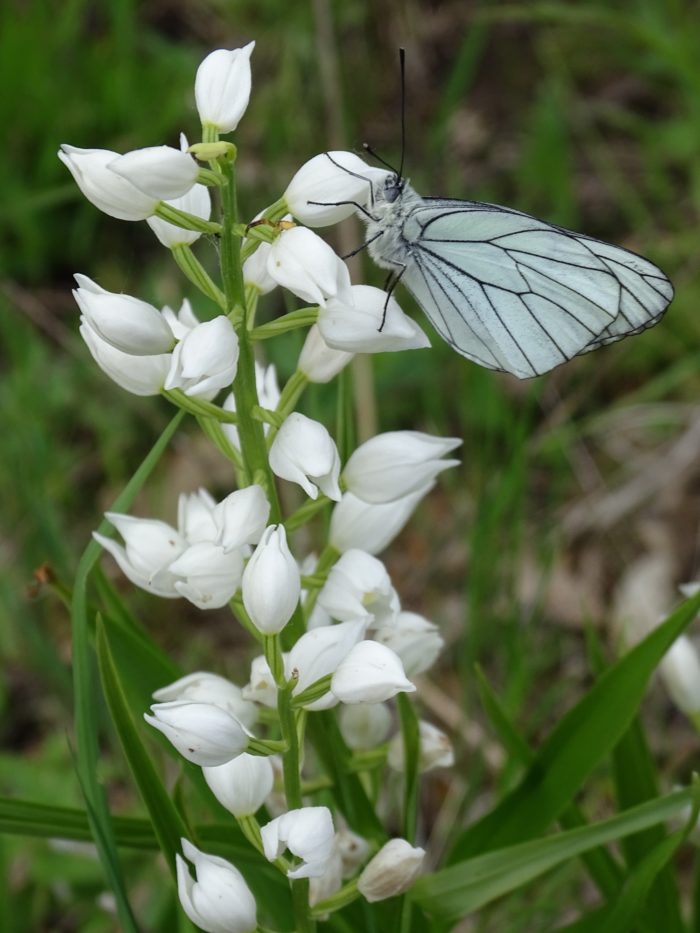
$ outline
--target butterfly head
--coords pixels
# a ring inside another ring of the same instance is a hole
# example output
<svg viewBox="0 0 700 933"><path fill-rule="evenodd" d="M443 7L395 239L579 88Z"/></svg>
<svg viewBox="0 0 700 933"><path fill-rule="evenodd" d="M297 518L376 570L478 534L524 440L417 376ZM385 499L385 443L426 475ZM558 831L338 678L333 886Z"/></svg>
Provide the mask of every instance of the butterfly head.
<svg viewBox="0 0 700 933"><path fill-rule="evenodd" d="M399 199L403 192L406 180L396 173L390 173L384 180L381 195L386 202L393 203Z"/></svg>

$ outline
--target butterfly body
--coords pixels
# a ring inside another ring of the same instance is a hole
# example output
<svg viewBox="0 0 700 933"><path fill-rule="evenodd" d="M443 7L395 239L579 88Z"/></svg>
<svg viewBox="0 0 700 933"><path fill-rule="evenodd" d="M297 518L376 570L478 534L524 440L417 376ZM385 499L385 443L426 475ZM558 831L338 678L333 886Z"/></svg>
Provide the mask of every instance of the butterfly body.
<svg viewBox="0 0 700 933"><path fill-rule="evenodd" d="M441 337L460 354L487 368L506 371L524 379L539 375L575 356L655 325L673 298L673 288L664 273L649 261L629 251L542 221L516 210L480 202L420 197L404 179L393 173L374 185L372 202L366 218L368 251L379 266L393 270L417 301Z"/></svg>

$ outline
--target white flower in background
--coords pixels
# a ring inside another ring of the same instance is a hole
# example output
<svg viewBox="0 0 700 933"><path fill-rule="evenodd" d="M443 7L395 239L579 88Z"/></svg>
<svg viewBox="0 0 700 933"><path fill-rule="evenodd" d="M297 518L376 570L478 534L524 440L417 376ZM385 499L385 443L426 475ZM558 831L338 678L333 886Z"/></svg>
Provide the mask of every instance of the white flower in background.
<svg viewBox="0 0 700 933"><path fill-rule="evenodd" d="M255 361L255 375L258 400L261 407L271 410L275 410L280 399L280 392L275 365L264 366ZM237 427L232 424L222 424L223 431L235 448L240 449L240 442ZM234 396L231 392L226 398L223 404L224 410L234 412L236 409ZM269 432L270 424L264 424L263 429L265 434Z"/></svg>
<svg viewBox="0 0 700 933"><path fill-rule="evenodd" d="M433 664L444 646L444 641L437 626L418 614L406 611L401 611L392 625L376 629L374 635L375 639L390 648L401 658L407 676L412 677L427 671Z"/></svg>
<svg viewBox="0 0 700 933"><path fill-rule="evenodd" d="M213 508L212 516L216 531L216 539L222 546L225 553L245 545L257 545L267 525L270 511L270 506L264 491L260 485L253 484L238 490L234 491Z"/></svg>
<svg viewBox="0 0 700 933"><path fill-rule="evenodd" d="M213 398L220 389L231 385L236 373L239 349L238 339L232 324L227 317L221 315L194 328L176 345L165 385L166 390L181 389L186 395L208 399Z"/></svg>
<svg viewBox="0 0 700 933"><path fill-rule="evenodd" d="M253 543L269 514L269 504L260 487L254 486L231 494L219 504L203 489L191 494L181 494L178 504L178 529L157 520L141 519L115 513L106 513L106 517L117 529L124 540L124 547L111 539L96 533L94 537L115 559L124 573L133 583L157 595L172 598L184 596L200 608L207 609L219 608L227 603L240 586L243 572L243 554L241 546Z"/></svg>
<svg viewBox="0 0 700 933"><path fill-rule="evenodd" d="M311 877L309 885L309 903L312 907L336 893L342 887L343 879L343 862L338 843L338 838L336 833L330 854L326 862L323 875ZM327 919L329 915L325 915L322 919Z"/></svg>
<svg viewBox="0 0 700 933"><path fill-rule="evenodd" d="M680 585L679 588L682 594L686 598L690 598L696 595L700 592L700 582L689 582Z"/></svg>
<svg viewBox="0 0 700 933"><path fill-rule="evenodd" d="M419 772L425 772L438 767L450 767L454 765L454 752L451 742L447 735L431 723L421 720L419 724L420 749L419 764ZM402 734L398 733L391 741L387 760L390 766L398 771L404 771L404 750Z"/></svg>
<svg viewBox="0 0 700 933"><path fill-rule="evenodd" d="M327 300L337 295L349 293L350 277L347 267L326 242L310 230L302 227L295 227L284 231L273 241L268 255L267 270L272 279L304 300L324 307Z"/></svg>
<svg viewBox="0 0 700 933"><path fill-rule="evenodd" d="M273 442L269 452L270 467L277 476L300 485L311 499L316 499L320 491L331 499L340 500L341 492L338 483L340 460L336 445L326 428L322 424L294 411L283 422Z"/></svg>
<svg viewBox="0 0 700 933"><path fill-rule="evenodd" d="M381 561L367 553L356 548L345 552L331 569L318 597L319 604L332 618L341 621L361 621L367 626L379 626L391 624L400 610L399 598Z"/></svg>
<svg viewBox="0 0 700 933"><path fill-rule="evenodd" d="M188 193L197 180L199 168L194 158L187 153L169 146L162 145L134 150L123 155L119 155L108 163L108 169L115 173L148 196L161 200L179 198Z"/></svg>
<svg viewBox="0 0 700 933"><path fill-rule="evenodd" d="M256 42L251 42L242 48L231 50L219 49L212 52L202 61L197 70L195 82L195 100L202 126L211 126L221 133L234 132L248 105L251 91L251 75L250 58Z"/></svg>
<svg viewBox="0 0 700 933"><path fill-rule="evenodd" d="M366 860L370 852L370 845L366 840L343 825L336 834L336 843L341 855L343 867L343 878L353 876L357 870Z"/></svg>
<svg viewBox="0 0 700 933"><path fill-rule="evenodd" d="M158 520L142 519L118 513L106 512L105 517L118 531L124 542L124 547L112 539L95 532L93 537L116 561L122 571L131 582L155 595L167 598L178 598L180 594L175 588L177 577L169 571L170 564L187 548L187 542L179 532L166 523Z"/></svg>
<svg viewBox="0 0 700 933"><path fill-rule="evenodd" d="M253 933L257 926L256 902L240 871L223 858L202 852L184 837L181 841L184 857L195 866L196 880L192 878L188 864L180 855L176 853L176 868L179 900L185 913L194 924L206 933Z"/></svg>
<svg viewBox="0 0 700 933"><path fill-rule="evenodd" d="M210 672L199 671L182 677L173 683L154 691L153 698L159 702L183 700L213 704L230 713L247 728L251 728L256 721L257 711L254 704L244 699L240 688L225 678Z"/></svg>
<svg viewBox="0 0 700 933"><path fill-rule="evenodd" d="M80 326L79 331L93 358L101 370L114 382L127 391L138 396L147 396L158 395L162 390L170 367L172 354L141 356L124 353L100 338L85 321Z"/></svg>
<svg viewBox="0 0 700 933"><path fill-rule="evenodd" d="M254 286L261 295L267 294L277 287L277 283L270 275L267 267L271 245L261 241L256 250L244 262L242 267L244 284Z"/></svg>
<svg viewBox="0 0 700 933"><path fill-rule="evenodd" d="M298 361L297 369L305 375L309 382L320 384L325 384L331 381L352 359L354 354L328 347L321 335L318 325L314 324L309 330Z"/></svg>
<svg viewBox="0 0 700 933"><path fill-rule="evenodd" d="M118 219L133 221L143 220L154 214L160 200L145 194L128 181L110 170L108 166L120 154L109 150L97 149L84 149L63 144L58 154L59 159L66 165L84 196L95 206L107 214Z"/></svg>
<svg viewBox="0 0 700 933"><path fill-rule="evenodd" d="M81 321L94 331L97 337L126 354L138 356L150 356L170 353L175 343L175 337L163 314L149 303L125 294L111 293L84 275L76 274L77 289L73 289L73 295L81 311Z"/></svg>
<svg viewBox="0 0 700 933"><path fill-rule="evenodd" d="M431 346L428 338L416 323L402 311L394 297L387 298L387 292L372 286L356 285L347 290L338 291L322 304L319 311L318 324L323 340L332 348L345 351L371 353L425 348ZM379 329L384 317L384 325Z"/></svg>
<svg viewBox="0 0 700 933"><path fill-rule="evenodd" d="M368 703L341 707L339 718L339 725L341 733L347 745L354 750L366 750L374 748L386 741L392 722L391 712L384 703Z"/></svg>
<svg viewBox="0 0 700 933"><path fill-rule="evenodd" d="M408 495L389 503L371 504L363 501L347 491L338 504L334 507L331 517L329 536L329 544L342 554L352 549L361 549L370 554L375 555L383 550L401 531L423 497L434 488L435 482L430 482Z"/></svg>
<svg viewBox="0 0 700 933"><path fill-rule="evenodd" d="M409 889L420 873L425 855L425 850L413 846L404 839L396 838L386 843L368 864L358 879L357 888L367 901L374 902L397 896Z"/></svg>
<svg viewBox="0 0 700 933"><path fill-rule="evenodd" d="M319 627L307 632L299 638L288 654L285 664L287 676L291 676L296 670L298 681L293 692L295 696L301 693L318 680L334 672L352 648L363 638L365 626L362 622L346 622L335 625ZM337 704L337 698L329 691L323 697L305 705L304 709L313 710L327 709Z"/></svg>
<svg viewBox="0 0 700 933"><path fill-rule="evenodd" d="M275 710L277 706L277 688L270 668L264 654L252 659L249 683L242 690L243 698Z"/></svg>
<svg viewBox="0 0 700 933"><path fill-rule="evenodd" d="M163 317L168 324L176 340L181 340L191 331L199 325L200 321L196 316L188 299L184 298L178 311L176 312L167 305L163 307L162 312Z"/></svg>
<svg viewBox="0 0 700 933"><path fill-rule="evenodd" d="M334 837L333 821L330 810L326 806L308 807L292 810L274 819L260 829L265 857L270 861L276 860L286 849L299 858L303 862L287 872L289 879L320 877L324 874L333 849Z"/></svg>
<svg viewBox="0 0 700 933"><path fill-rule="evenodd" d="M349 491L359 498L369 503L380 504L393 501L416 491L434 479L443 470L459 464L459 460L440 459L463 442L457 438L442 438L414 431L396 431L379 434L365 442L352 453L343 472L343 478Z"/></svg>
<svg viewBox="0 0 700 933"><path fill-rule="evenodd" d="M242 594L244 606L254 625L264 634L274 634L280 632L290 620L299 600L301 589L299 568L288 547L284 525L271 525L264 532L256 549L245 568L242 581Z"/></svg>
<svg viewBox="0 0 700 933"><path fill-rule="evenodd" d="M310 227L320 227L336 223L352 215L356 210L356 204L363 206L367 204L371 191L372 180L379 181L388 174L385 170L369 166L355 154L345 151L329 151L315 156L304 164L294 175L283 196L292 214L302 223Z"/></svg>
<svg viewBox="0 0 700 933"><path fill-rule="evenodd" d="M685 715L692 717L700 714L700 659L693 643L688 636L681 634L676 640L660 662L659 672L674 703Z"/></svg>
<svg viewBox="0 0 700 933"><path fill-rule="evenodd" d="M219 706L211 703L177 700L164 703L156 703L151 705L151 715L144 713L144 718L149 724L163 733L184 758L200 766L212 766L224 764L244 752L248 744L249 734L239 720Z"/></svg>
<svg viewBox="0 0 700 933"><path fill-rule="evenodd" d="M274 781L274 772L270 758L243 753L234 759L219 766L203 768L203 775L207 784L223 807L237 817L252 815L258 810L272 790Z"/></svg>
<svg viewBox="0 0 700 933"><path fill-rule="evenodd" d="M399 657L389 649L375 641L366 640L356 644L337 668L331 680L331 690L340 702L349 704L364 703L376 703L386 701L400 692L413 692L416 688L406 677Z"/></svg>

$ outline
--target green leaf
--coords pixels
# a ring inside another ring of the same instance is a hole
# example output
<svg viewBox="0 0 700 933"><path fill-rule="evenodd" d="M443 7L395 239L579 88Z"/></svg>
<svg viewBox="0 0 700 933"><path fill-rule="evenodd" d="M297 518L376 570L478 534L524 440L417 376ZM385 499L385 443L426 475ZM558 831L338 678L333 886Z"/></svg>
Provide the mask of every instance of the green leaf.
<svg viewBox="0 0 700 933"><path fill-rule="evenodd" d="M436 873L419 879L409 893L409 897L440 921L451 923L525 884L560 864L598 847L665 821L680 811L693 798L691 789L684 789L647 803L602 822L549 837L502 848L467 860Z"/></svg>
<svg viewBox="0 0 700 933"><path fill-rule="evenodd" d="M450 857L450 863L538 835L560 816L588 776L611 751L629 726L643 698L649 678L672 643L692 620L700 608L700 594L685 602L664 622L624 657L605 672L579 703L564 716L536 754L521 783L490 812L461 835Z"/></svg>
<svg viewBox="0 0 700 933"><path fill-rule="evenodd" d="M185 837L189 838L190 834L168 794L143 743L130 709L111 652L107 633L102 620L97 618L97 649L103 688L110 712L126 757L144 803L148 811L159 846L165 857L169 869L175 878L175 856L181 849L180 838Z"/></svg>
<svg viewBox="0 0 700 933"><path fill-rule="evenodd" d="M91 651L87 607L87 585L91 572L103 549L93 539L82 554L76 573L72 606L72 647L76 765L99 855L114 895L121 925L126 933L136 933L137 925L129 903L118 858L107 800L98 778L99 747L98 740L97 698L94 671L94 657ZM181 411L169 423L127 485L112 505L112 510L118 512L127 509L159 460L184 417ZM107 534L112 526L104 520L98 529Z"/></svg>

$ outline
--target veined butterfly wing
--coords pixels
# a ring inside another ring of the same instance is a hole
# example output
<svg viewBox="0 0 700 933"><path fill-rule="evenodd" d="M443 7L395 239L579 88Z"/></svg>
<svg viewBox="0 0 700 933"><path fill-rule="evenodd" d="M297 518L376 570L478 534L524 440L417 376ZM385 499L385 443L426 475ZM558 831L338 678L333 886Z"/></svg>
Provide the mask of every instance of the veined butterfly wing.
<svg viewBox="0 0 700 933"><path fill-rule="evenodd" d="M575 356L651 326L659 320L673 297L673 288L664 274L651 262L631 252L545 222L515 210L478 202L420 197L402 180L397 197L384 199L380 190L374 206L378 221L369 224L368 234L379 233L369 251L382 266L406 267L400 276L438 332L457 352L485 367L510 372L521 378L540 375Z"/></svg>

